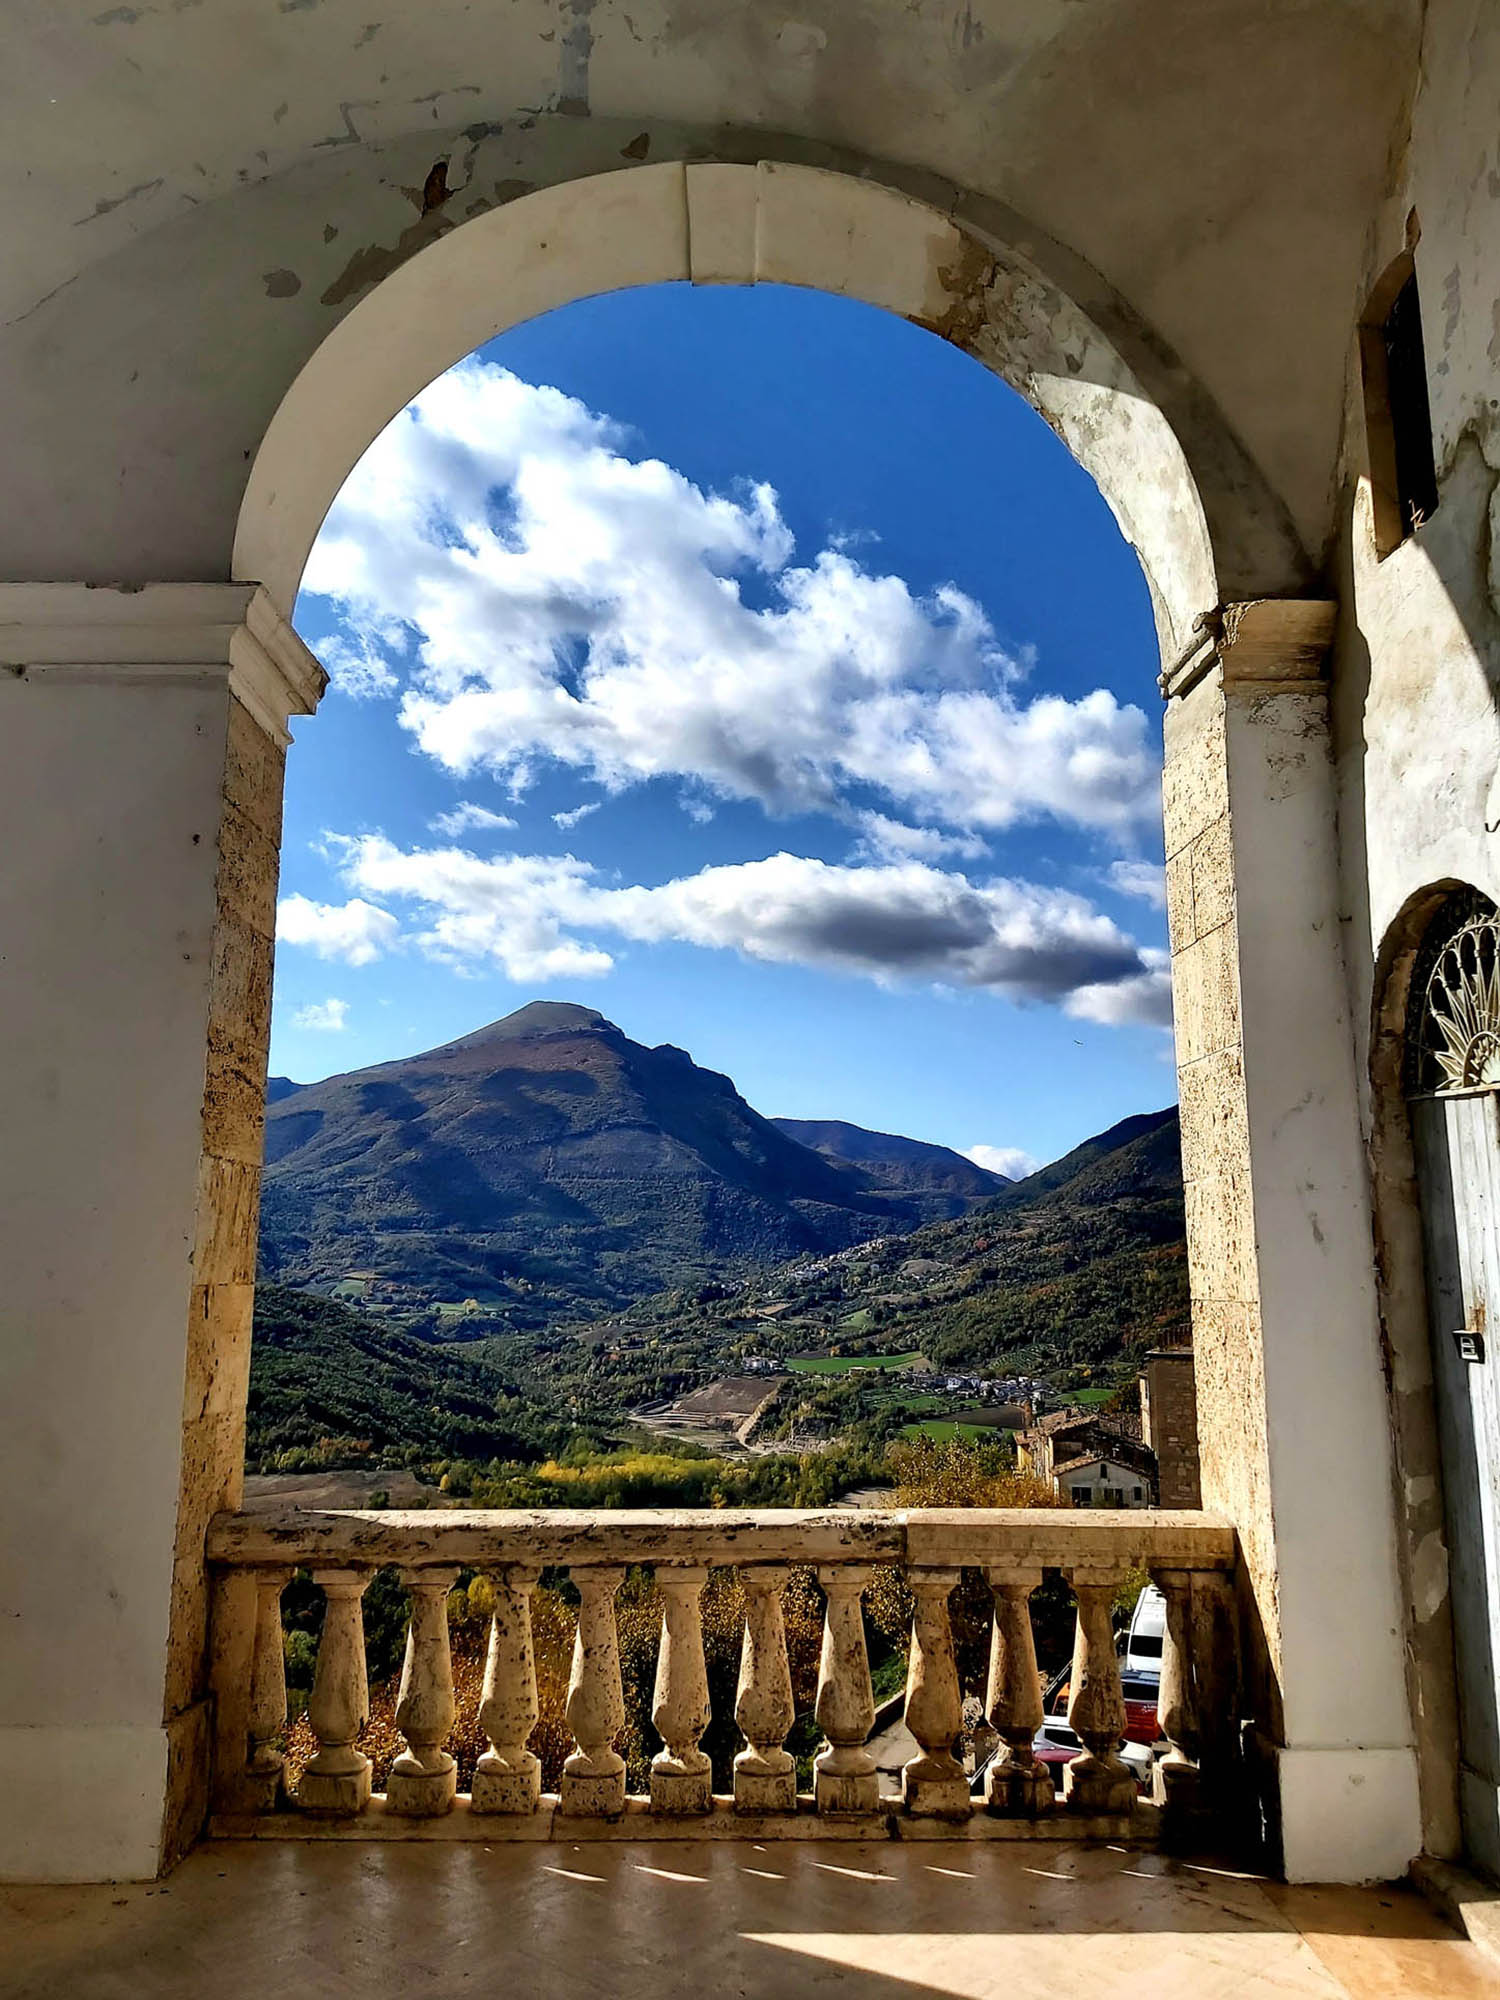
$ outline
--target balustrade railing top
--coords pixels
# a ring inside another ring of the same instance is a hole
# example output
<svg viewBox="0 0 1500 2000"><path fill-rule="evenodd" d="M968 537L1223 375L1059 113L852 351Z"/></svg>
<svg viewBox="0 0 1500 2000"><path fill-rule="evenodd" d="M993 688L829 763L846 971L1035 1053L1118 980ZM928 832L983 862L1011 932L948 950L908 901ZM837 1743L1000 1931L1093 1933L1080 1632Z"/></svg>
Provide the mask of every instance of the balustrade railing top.
<svg viewBox="0 0 1500 2000"><path fill-rule="evenodd" d="M1194 1511L1065 1509L443 1510L420 1511L286 1510L217 1515L209 1527L207 1551L210 1562L239 1565L349 1563L411 1567L456 1565L481 1568L516 1562L548 1568L582 1562L605 1564L882 1563L981 1567L990 1560L1027 1561L1049 1569L1098 1564L1128 1567L1149 1562L1204 1570L1232 1568L1237 1544L1230 1524Z"/></svg>
<svg viewBox="0 0 1500 2000"><path fill-rule="evenodd" d="M1153 1800L1178 1825L1196 1824L1234 1728L1233 1529L1206 1514L1154 1510L446 1511L290 1511L217 1516L207 1538L215 1576L211 1671L214 1700L216 1821L224 1831L371 1833L449 1831L490 1838L720 1832L767 1835L842 1830L1038 1833L1139 1837L1153 1819L1119 1750L1127 1723L1109 1605L1128 1572L1147 1566L1168 1601L1158 1706L1166 1751L1153 1770ZM904 1719L919 1749L902 1768L899 1794L883 1794L868 1740L876 1716L860 1602L875 1565L900 1565L914 1600ZM625 1721L615 1597L629 1565L653 1567L663 1611L651 1718L664 1746L650 1763L649 1794L630 1799L617 1741ZM395 1718L408 1746L393 1762L384 1796L371 1796L371 1761L357 1746L369 1709L361 1604L372 1574L397 1567L413 1605ZM555 1797L542 1795L540 1762L527 1743L539 1719L530 1605L542 1569L567 1569L580 1600L566 1715L574 1740ZM1048 1569L1066 1576L1078 1607L1067 1716L1081 1748L1066 1767L1061 1811L1032 1741L1044 1717L1028 1602ZM737 1569L745 1606L735 1720L746 1745L734 1759L732 1794L716 1799L702 1739L711 1721L700 1601L711 1567ZM490 1743L464 1796L447 1743L457 1717L445 1600L464 1568L488 1578L494 1602L479 1719ZM948 1603L964 1569L983 1573L995 1601L985 1711L999 1741L978 1802L957 1753L963 1714ZM326 1601L308 1717L318 1746L289 1793L280 1741L287 1714L279 1598L295 1566L309 1568ZM814 1717L825 1739L803 1796L785 1740L795 1720L781 1597L791 1565L815 1569L826 1607Z"/></svg>

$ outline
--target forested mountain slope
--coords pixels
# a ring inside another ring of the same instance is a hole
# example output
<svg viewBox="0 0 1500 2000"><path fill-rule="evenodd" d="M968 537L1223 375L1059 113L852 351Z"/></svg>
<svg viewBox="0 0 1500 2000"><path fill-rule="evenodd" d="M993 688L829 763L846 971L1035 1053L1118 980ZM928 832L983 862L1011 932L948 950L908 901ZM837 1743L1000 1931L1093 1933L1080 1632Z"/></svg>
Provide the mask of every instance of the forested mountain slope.
<svg viewBox="0 0 1500 2000"><path fill-rule="evenodd" d="M297 1285L326 1284L359 1270L444 1301L476 1297L522 1327L599 1314L670 1287L731 1281L794 1257L834 1249L962 1211L1001 1183L955 1155L964 1185L937 1186L931 1174L899 1178L804 1145L747 1105L732 1083L671 1045L645 1048L590 1008L539 1001L480 1031L423 1054L286 1091L268 1106L261 1239L262 1274Z"/></svg>

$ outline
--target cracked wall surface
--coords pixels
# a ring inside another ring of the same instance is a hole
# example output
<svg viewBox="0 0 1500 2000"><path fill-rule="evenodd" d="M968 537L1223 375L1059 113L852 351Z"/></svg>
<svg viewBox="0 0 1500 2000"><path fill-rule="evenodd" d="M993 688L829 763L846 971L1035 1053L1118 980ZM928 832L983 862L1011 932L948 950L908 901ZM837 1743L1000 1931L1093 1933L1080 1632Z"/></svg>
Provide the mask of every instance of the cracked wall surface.
<svg viewBox="0 0 1500 2000"><path fill-rule="evenodd" d="M267 7L257 0L99 8L94 0L60 0L13 29L0 178L13 226L0 285L0 391L8 408L11 511L0 560L15 578L76 574L80 539L103 577L222 576L246 456L305 356L370 285L435 236L520 192L643 160L777 158L868 172L966 218L1050 273L1143 369L1191 400L1283 507L1286 549L1319 551L1329 532L1345 320L1368 212L1378 196L1415 53L1417 0L1204 0L1188 11L1162 0L815 0L792 17L767 6L519 0L500 13L443 0L384 16L367 0ZM1294 582L1248 567L1229 582L1242 595ZM412 204L441 159L450 193L430 208ZM1234 69L1234 117L1216 109L1226 63Z"/></svg>

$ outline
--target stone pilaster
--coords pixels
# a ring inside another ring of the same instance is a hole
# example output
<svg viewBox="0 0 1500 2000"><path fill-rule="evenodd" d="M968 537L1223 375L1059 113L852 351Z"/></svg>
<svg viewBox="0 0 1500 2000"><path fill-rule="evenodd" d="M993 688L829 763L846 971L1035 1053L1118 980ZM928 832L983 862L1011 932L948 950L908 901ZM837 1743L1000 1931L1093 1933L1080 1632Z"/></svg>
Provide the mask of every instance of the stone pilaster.
<svg viewBox="0 0 1500 2000"><path fill-rule="evenodd" d="M29 1827L30 1871L48 1873L48 1829L68 1793L89 1799L89 1839L58 1822L59 1867L123 1876L153 1872L193 1838L205 1810L210 1729L206 1687L204 1529L212 1513L240 1496L286 717L316 705L325 677L265 593L253 585L161 585L125 590L68 585L0 587L0 792L14 830L1 912L8 961L0 1024L18 1061L0 1090L16 1185L0 1170L0 1247L32 1377L1 1401L27 1424L0 1452L17 1487L10 1514L28 1558L19 1586L22 1659L75 1658L79 1668L21 1685L7 1712L17 1729L18 1825ZM104 1657L117 1669L107 1696L94 1668ZM22 1769L44 1744L51 1771ZM51 1500L51 1511L21 1533L22 1519Z"/></svg>
<svg viewBox="0 0 1500 2000"><path fill-rule="evenodd" d="M1249 1703L1268 1819L1278 1831L1289 1874L1335 1879L1400 1873L1419 1845L1414 1763L1402 1671L1389 1457L1374 1297L1369 1211L1338 916L1335 805L1324 666L1337 608L1325 602L1275 600L1228 607L1214 618L1199 650L1168 675L1164 807L1203 1505L1232 1519L1241 1536Z"/></svg>

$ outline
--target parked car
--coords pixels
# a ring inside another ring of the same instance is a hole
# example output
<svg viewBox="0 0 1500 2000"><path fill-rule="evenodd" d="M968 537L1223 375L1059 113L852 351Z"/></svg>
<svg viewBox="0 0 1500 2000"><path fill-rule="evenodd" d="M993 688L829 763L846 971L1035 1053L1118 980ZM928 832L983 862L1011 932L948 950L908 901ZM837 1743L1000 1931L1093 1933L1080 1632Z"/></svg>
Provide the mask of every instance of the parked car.
<svg viewBox="0 0 1500 2000"><path fill-rule="evenodd" d="M1062 1791L1065 1767L1084 1749L1080 1738L1063 1717L1047 1716L1033 1742L1033 1755L1050 1769L1055 1790ZM1131 1770L1141 1791L1150 1791L1153 1756L1150 1746L1127 1738L1120 1748L1120 1755Z"/></svg>
<svg viewBox="0 0 1500 2000"><path fill-rule="evenodd" d="M1156 1671L1133 1671L1122 1667L1121 1683L1126 1713L1125 1737L1127 1742L1150 1748L1161 1740L1158 1717L1159 1675ZM1066 1717L1071 1683L1065 1679L1055 1685L1048 1706L1048 1716Z"/></svg>
<svg viewBox="0 0 1500 2000"><path fill-rule="evenodd" d="M1033 1753L1037 1761L1048 1768L1055 1790L1061 1792L1065 1767L1083 1750L1083 1744L1064 1716L1048 1714L1033 1741ZM1149 1793L1154 1759L1150 1746L1128 1739L1121 1746L1120 1755L1131 1770L1141 1791ZM970 1784L971 1796L982 1798L989 1766L996 1752L982 1761L976 1769Z"/></svg>
<svg viewBox="0 0 1500 2000"><path fill-rule="evenodd" d="M1124 1646L1122 1664L1125 1672L1147 1672L1159 1675L1163 1652L1166 1618L1165 1598L1159 1588L1149 1583L1141 1592L1133 1611Z"/></svg>

